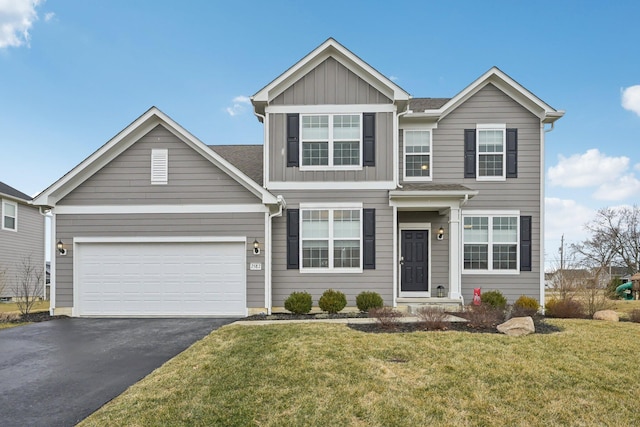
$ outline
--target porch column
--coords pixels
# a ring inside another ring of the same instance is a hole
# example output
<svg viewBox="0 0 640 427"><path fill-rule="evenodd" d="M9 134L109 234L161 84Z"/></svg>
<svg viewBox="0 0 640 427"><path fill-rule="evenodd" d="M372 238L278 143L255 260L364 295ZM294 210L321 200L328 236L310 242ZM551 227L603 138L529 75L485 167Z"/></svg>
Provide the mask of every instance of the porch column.
<svg viewBox="0 0 640 427"><path fill-rule="evenodd" d="M461 261L460 257L461 251L460 216L461 212L459 207L451 207L449 214L450 215L449 224L449 298L454 299L462 299L461 282Z"/></svg>

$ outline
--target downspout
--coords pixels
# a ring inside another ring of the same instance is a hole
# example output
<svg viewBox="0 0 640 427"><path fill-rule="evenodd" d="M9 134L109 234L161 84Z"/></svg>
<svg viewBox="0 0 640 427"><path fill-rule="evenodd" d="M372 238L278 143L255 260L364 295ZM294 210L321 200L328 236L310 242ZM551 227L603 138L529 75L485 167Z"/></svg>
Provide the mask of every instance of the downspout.
<svg viewBox="0 0 640 427"><path fill-rule="evenodd" d="M267 152L267 139L268 133L266 116L258 113L254 109L254 114L258 119L262 119L263 127L263 187L266 188L268 182L267 178L269 174L269 163L267 157L268 153Z"/></svg>
<svg viewBox="0 0 640 427"><path fill-rule="evenodd" d="M46 218L52 218L51 210L45 208L43 212L43 206L39 206L39 212L45 219L43 234L44 233L43 239L44 243L44 263L43 267L44 275L44 283L42 296L43 300L46 300L46 253L47 231L46 222ZM50 280L53 276L53 263L51 263ZM50 292L51 290L51 279L50 281ZM51 312L51 306L50 309Z"/></svg>
<svg viewBox="0 0 640 427"><path fill-rule="evenodd" d="M404 188L400 183L399 168L399 160L400 162L399 155L400 157L399 149L400 151L399 142L399 121L400 117L405 115L408 113L412 113L413 111L409 109L409 103L408 101L405 111L401 112L396 115L395 128L395 137L398 142L394 154L394 171L397 188Z"/></svg>
<svg viewBox="0 0 640 427"><path fill-rule="evenodd" d="M265 252L265 279L266 283L265 290L265 294L267 313L269 316L272 312L272 219L275 217L281 217L284 209L286 208L286 201L282 195L277 195L278 211L268 216L267 233L268 248Z"/></svg>
<svg viewBox="0 0 640 427"><path fill-rule="evenodd" d="M544 123L541 123L540 157L540 220L541 236L539 244L540 248L540 283L540 305L542 308L542 312L544 315L544 303L546 298L544 281L545 261L544 257L545 245L544 233L546 217L544 204L545 198L545 134L554 130L555 123L551 121L551 128L545 129Z"/></svg>

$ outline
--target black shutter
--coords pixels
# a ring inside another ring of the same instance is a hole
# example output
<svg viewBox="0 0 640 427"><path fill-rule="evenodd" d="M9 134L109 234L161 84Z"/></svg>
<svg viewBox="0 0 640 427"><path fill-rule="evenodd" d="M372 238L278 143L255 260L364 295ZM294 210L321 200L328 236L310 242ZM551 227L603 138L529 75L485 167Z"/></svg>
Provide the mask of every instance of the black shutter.
<svg viewBox="0 0 640 427"><path fill-rule="evenodd" d="M375 166L375 113L363 113L363 166Z"/></svg>
<svg viewBox="0 0 640 427"><path fill-rule="evenodd" d="M299 209L287 209L287 269L299 269Z"/></svg>
<svg viewBox="0 0 640 427"><path fill-rule="evenodd" d="M506 166L507 164L506 173L506 178L517 178L517 129L506 129Z"/></svg>
<svg viewBox="0 0 640 427"><path fill-rule="evenodd" d="M286 116L287 124L286 122L287 138L287 167L299 166L299 114L291 113Z"/></svg>
<svg viewBox="0 0 640 427"><path fill-rule="evenodd" d="M476 129L464 129L464 178L476 178Z"/></svg>
<svg viewBox="0 0 640 427"><path fill-rule="evenodd" d="M532 271L532 216L520 216L520 271Z"/></svg>
<svg viewBox="0 0 640 427"><path fill-rule="evenodd" d="M363 269L375 269L375 209L363 209Z"/></svg>

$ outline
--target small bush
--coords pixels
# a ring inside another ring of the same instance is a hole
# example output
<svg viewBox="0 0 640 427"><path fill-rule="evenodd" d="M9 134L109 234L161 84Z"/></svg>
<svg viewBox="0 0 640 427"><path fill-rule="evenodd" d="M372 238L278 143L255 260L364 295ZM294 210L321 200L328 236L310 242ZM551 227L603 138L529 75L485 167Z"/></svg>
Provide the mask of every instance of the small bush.
<svg viewBox="0 0 640 427"><path fill-rule="evenodd" d="M395 310L391 307L383 307L371 309L368 313L370 318L375 318L380 328L386 330L392 330L396 329L399 323L399 319L403 317L402 313Z"/></svg>
<svg viewBox="0 0 640 427"><path fill-rule="evenodd" d="M500 291L495 290L486 292L481 295L481 300L482 304L486 304L494 308L505 309L507 302L507 300Z"/></svg>
<svg viewBox="0 0 640 427"><path fill-rule="evenodd" d="M547 317L564 318L583 318L585 317L583 305L580 302L570 298L560 299L552 298L546 303L545 308L546 309L545 313Z"/></svg>
<svg viewBox="0 0 640 427"><path fill-rule="evenodd" d="M497 308L488 304L476 306L472 305L466 306L463 315L468 321L468 326L474 328L492 328L503 322L505 319L505 311L501 308Z"/></svg>
<svg viewBox="0 0 640 427"><path fill-rule="evenodd" d="M320 298L318 302L320 309L329 313L336 313L340 311L345 307L347 303L345 294L341 292L331 289L327 289Z"/></svg>
<svg viewBox="0 0 640 427"><path fill-rule="evenodd" d="M517 317L534 316L538 311L540 307L538 301L534 298L523 295L516 300L513 306L512 317Z"/></svg>
<svg viewBox="0 0 640 427"><path fill-rule="evenodd" d="M19 313L14 313L0 312L0 323L5 322L5 323L12 322L16 322L20 320L21 316Z"/></svg>
<svg viewBox="0 0 640 427"><path fill-rule="evenodd" d="M358 308L361 312L367 312L372 309L377 308L382 308L384 304L382 297L378 293L374 292L370 292L364 291L357 295L356 300L356 304Z"/></svg>
<svg viewBox="0 0 640 427"><path fill-rule="evenodd" d="M292 292L289 296L285 301L284 306L287 310L294 314L306 314L310 312L312 307L312 298L310 294L306 292Z"/></svg>
<svg viewBox="0 0 640 427"><path fill-rule="evenodd" d="M430 330L443 330L447 329L447 319L448 317L444 310L441 307L427 306L421 308L417 310L417 317L418 317L420 326L425 329Z"/></svg>
<svg viewBox="0 0 640 427"><path fill-rule="evenodd" d="M640 323L640 309L633 309L629 314L629 318L631 322Z"/></svg>

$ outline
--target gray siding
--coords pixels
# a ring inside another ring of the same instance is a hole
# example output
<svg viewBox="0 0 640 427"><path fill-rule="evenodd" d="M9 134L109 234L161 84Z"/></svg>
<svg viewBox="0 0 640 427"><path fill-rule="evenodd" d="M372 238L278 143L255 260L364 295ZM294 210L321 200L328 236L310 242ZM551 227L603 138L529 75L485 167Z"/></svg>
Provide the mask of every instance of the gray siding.
<svg viewBox="0 0 640 427"><path fill-rule="evenodd" d="M312 294L314 306L317 306L318 299L325 290L331 288L345 292L349 306L355 306L355 296L364 290L379 292L387 305L392 305L393 269L392 271L393 213L388 202L388 193L384 191L345 191L335 192L313 191L299 192L283 192L289 208L298 208L301 203L309 203L328 202L335 203L362 202L364 208L376 208L376 270L365 270L361 273L342 274L324 273L300 273L300 270L286 270L286 214L273 220L273 253L272 282L273 292L272 299L274 307L284 307L284 301L291 292L304 290Z"/></svg>
<svg viewBox="0 0 640 427"><path fill-rule="evenodd" d="M89 215L56 215L57 238L68 244L67 256L56 255L56 307L73 307L73 248L71 244L74 237L92 237L173 236L247 236L247 307L264 307L264 269L260 271L250 271L248 263L259 262L264 265L264 254L254 255L252 242L256 239L264 244L264 213L236 213L232 214L149 214Z"/></svg>
<svg viewBox="0 0 640 427"><path fill-rule="evenodd" d="M315 68L297 81L282 93L272 100L271 105L307 105L330 104L373 104L392 103L391 100L330 56Z"/></svg>
<svg viewBox="0 0 640 427"><path fill-rule="evenodd" d="M45 278L44 272L45 264L44 240L45 218L39 213L39 209L17 202L18 209L17 216L17 231L2 230L0 225L0 281L4 281L4 288L0 282L0 297L14 297L13 289L19 275L23 261L36 267L41 271L43 286ZM0 202L0 222L2 217L2 206Z"/></svg>
<svg viewBox="0 0 640 427"><path fill-rule="evenodd" d="M338 170L320 171L302 171L297 167L287 167L286 148L286 114L269 114L269 180L274 181L362 181L393 181L393 127L394 113L376 113L376 153L375 166L365 167L356 171L342 171Z"/></svg>
<svg viewBox="0 0 640 427"><path fill-rule="evenodd" d="M259 199L240 184L192 149L164 127L159 125L61 200L58 205L115 205L138 204L180 204L231 203L235 204L260 203ZM168 149L168 185L151 185L150 178L151 150L157 148Z"/></svg>
<svg viewBox="0 0 640 427"><path fill-rule="evenodd" d="M533 220L532 228L533 248L533 272L522 272L518 275L484 275L462 274L462 289L465 300L469 301L473 294L473 287L481 287L485 290L499 289L512 301L523 294L538 297L540 292L540 193L540 119L534 115L490 83L450 114L439 122L438 127L433 132L433 184L459 183L480 192L464 206L464 210L498 210L503 209L520 210L521 215L531 215ZM464 129L475 128L478 123L506 123L507 128L518 128L518 178L512 178L498 182L479 182L474 179L464 179Z"/></svg>

